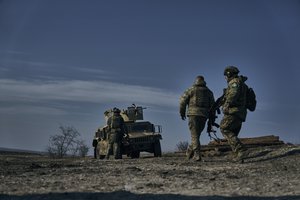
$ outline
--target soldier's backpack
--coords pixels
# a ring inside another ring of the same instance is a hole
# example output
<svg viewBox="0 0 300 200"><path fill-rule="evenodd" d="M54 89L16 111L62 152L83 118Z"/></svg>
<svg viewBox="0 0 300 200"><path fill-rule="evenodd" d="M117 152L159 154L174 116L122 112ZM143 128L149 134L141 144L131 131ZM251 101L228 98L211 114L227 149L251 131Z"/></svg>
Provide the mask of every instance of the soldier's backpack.
<svg viewBox="0 0 300 200"><path fill-rule="evenodd" d="M110 124L110 128L112 129L116 129L121 127L121 116L114 116L114 114L111 118Z"/></svg>
<svg viewBox="0 0 300 200"><path fill-rule="evenodd" d="M248 87L247 91L246 102L246 108L251 111L253 111L251 112L255 111L257 102L256 99L256 95L253 89Z"/></svg>

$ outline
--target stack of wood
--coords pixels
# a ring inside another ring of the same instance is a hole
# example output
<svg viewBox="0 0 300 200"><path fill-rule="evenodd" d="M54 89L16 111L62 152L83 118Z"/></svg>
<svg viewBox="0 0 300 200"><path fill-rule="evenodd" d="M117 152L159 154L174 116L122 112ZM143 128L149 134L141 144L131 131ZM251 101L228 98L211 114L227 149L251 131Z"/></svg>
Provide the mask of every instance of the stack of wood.
<svg viewBox="0 0 300 200"><path fill-rule="evenodd" d="M284 142L280 140L278 136L270 135L266 136L249 138L240 138L240 140L246 148L252 148L265 146L282 145L284 144ZM212 141L207 145L202 145L201 148L202 151L211 151L211 150L223 152L230 151L232 150L228 144L226 139L221 139L218 141Z"/></svg>

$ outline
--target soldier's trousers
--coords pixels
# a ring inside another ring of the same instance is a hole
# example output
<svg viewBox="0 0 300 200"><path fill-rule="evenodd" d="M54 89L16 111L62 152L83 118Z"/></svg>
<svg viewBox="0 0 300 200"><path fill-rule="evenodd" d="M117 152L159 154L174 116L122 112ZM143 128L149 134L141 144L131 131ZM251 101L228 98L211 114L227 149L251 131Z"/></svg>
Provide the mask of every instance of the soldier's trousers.
<svg viewBox="0 0 300 200"><path fill-rule="evenodd" d="M203 130L204 129L207 118L202 116L189 116L189 123L188 123L191 134L191 146L195 156L200 156L200 137L201 133Z"/></svg>
<svg viewBox="0 0 300 200"><path fill-rule="evenodd" d="M232 115L224 115L223 119L221 120L220 127L221 132L225 139L227 139L228 142L231 147L232 151L236 154L241 151L244 150L243 147L243 146L238 137L238 135L241 129L242 125L242 120L236 116Z"/></svg>
<svg viewBox="0 0 300 200"><path fill-rule="evenodd" d="M109 143L108 150L106 157L108 160L111 154L112 155L114 156L114 159L122 159L122 156L120 152L120 148L121 144L116 142L114 143Z"/></svg>
<svg viewBox="0 0 300 200"><path fill-rule="evenodd" d="M109 136L109 142L107 152L106 158L109 159L109 156L112 155L113 155L115 159L120 159L122 158L121 151L121 134L119 133L110 133Z"/></svg>

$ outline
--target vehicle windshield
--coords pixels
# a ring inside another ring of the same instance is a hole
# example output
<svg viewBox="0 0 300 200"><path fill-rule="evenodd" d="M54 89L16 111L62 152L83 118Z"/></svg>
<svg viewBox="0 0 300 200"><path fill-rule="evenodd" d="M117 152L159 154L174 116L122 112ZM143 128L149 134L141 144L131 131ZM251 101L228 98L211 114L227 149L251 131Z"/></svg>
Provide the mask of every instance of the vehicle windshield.
<svg viewBox="0 0 300 200"><path fill-rule="evenodd" d="M152 124L144 123L133 123L135 124L131 124L126 127L128 127L128 131L131 132L153 132L153 128Z"/></svg>

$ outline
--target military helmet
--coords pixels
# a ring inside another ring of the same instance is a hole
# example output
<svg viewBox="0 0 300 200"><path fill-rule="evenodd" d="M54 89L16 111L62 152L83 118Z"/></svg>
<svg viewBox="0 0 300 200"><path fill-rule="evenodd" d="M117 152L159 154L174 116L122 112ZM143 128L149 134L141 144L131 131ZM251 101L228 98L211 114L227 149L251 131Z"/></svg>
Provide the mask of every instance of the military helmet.
<svg viewBox="0 0 300 200"><path fill-rule="evenodd" d="M119 109L115 107L113 109L114 114L115 113L120 113L121 112L120 109Z"/></svg>
<svg viewBox="0 0 300 200"><path fill-rule="evenodd" d="M225 68L224 72L224 76L231 77L234 75L237 75L239 73L239 69L237 67L233 66L229 66Z"/></svg>

